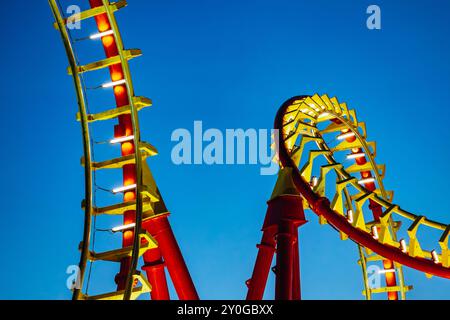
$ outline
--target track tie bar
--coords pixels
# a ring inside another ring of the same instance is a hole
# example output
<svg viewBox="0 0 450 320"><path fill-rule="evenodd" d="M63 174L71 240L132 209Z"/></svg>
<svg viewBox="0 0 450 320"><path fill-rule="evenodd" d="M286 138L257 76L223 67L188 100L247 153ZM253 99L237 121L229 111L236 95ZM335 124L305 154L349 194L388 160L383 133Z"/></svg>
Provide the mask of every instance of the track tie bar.
<svg viewBox="0 0 450 320"><path fill-rule="evenodd" d="M128 164L135 164L135 154L124 156L112 159L99 162L92 162L92 170L94 171L104 169L119 169ZM148 157L154 156L158 154L158 152L155 147L150 144L145 142L140 142L140 149L142 153L142 157L144 161ZM81 165L84 166L85 164L85 160L83 156L81 159Z"/></svg>
<svg viewBox="0 0 450 320"><path fill-rule="evenodd" d="M94 252L90 252L89 261L100 261L120 262L123 258L131 257L133 247L131 246L118 249L99 253ZM141 245L140 248L139 256L142 256L147 250L157 248L158 246L156 241L151 235L147 233L141 235L141 238L147 239L146 243Z"/></svg>
<svg viewBox="0 0 450 320"><path fill-rule="evenodd" d="M129 202L125 202L108 206L102 207L93 207L93 214L96 215L103 215L101 214L110 215L122 215L127 211L131 211L136 210L136 201L127 201ZM147 211L151 209L152 201L148 198L143 200L143 211ZM83 210L85 201L83 199L82 204Z"/></svg>
<svg viewBox="0 0 450 320"><path fill-rule="evenodd" d="M87 121L90 123L98 121L109 120L118 117L122 115L131 113L131 106L127 105L129 106L124 106L119 108L115 108L102 112L94 114L87 114ZM150 99L143 97L133 97L134 104L138 112L144 108L152 106L152 102ZM78 112L76 116L77 121L81 121L81 116Z"/></svg>
<svg viewBox="0 0 450 320"><path fill-rule="evenodd" d="M82 73L99 70L106 68L113 65L121 63L121 57L118 55L113 57L98 61L82 66L78 66L77 69L78 73L82 74ZM124 50L123 52L125 59L130 60L138 57L142 55L142 51L139 49L131 49L129 50ZM67 68L68 75L73 75L71 67Z"/></svg>
<svg viewBox="0 0 450 320"><path fill-rule="evenodd" d="M100 6L77 13L69 17L64 19L63 23L67 26L68 22L77 22L98 16L99 15L104 14L106 13L106 9L104 6ZM119 0L119 1L112 3L109 5L111 12L115 12L127 6L127 1L125 0ZM60 30L59 29L58 23L54 22L54 27L56 30Z"/></svg>
<svg viewBox="0 0 450 320"><path fill-rule="evenodd" d="M135 300L142 294L148 293L152 291L151 285L147 279L137 270L136 273L133 277L133 281L138 280L142 286L133 288L131 294L131 300ZM85 300L123 300L125 292L125 289L120 291L113 292L92 296L83 295L82 299Z"/></svg>
<svg viewBox="0 0 450 320"><path fill-rule="evenodd" d="M401 292L402 290L405 292L411 291L413 288L412 284L407 286L402 286L404 287L398 286L387 287L375 288L369 288L371 294L383 293L394 292ZM362 291L362 293L365 297L365 291Z"/></svg>

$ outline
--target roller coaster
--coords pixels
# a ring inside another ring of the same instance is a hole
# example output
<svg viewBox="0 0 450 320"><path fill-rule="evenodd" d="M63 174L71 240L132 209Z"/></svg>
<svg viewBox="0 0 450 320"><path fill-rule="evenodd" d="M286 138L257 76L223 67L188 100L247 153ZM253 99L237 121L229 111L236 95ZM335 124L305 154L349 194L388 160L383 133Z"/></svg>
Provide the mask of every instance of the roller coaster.
<svg viewBox="0 0 450 320"><path fill-rule="evenodd" d="M85 213L83 235L80 245L79 280L73 291L73 300L131 300L148 293L153 300L170 300L165 270L167 270L180 300L195 300L199 298L168 220L169 213L146 160L158 154L156 148L141 140L138 112L153 105L150 99L135 95L128 61L143 54L137 49L125 50L114 13L127 6L127 1L89 0L89 7L85 10L66 16L58 0L48 0L55 19L54 27L60 32L69 62L68 74L73 77L78 101L77 119L81 125L84 154L80 162L84 168L85 192L82 207ZM252 276L246 283L248 288L247 300L259 300L263 297L273 258L276 253L276 265L272 270L276 275L275 300L301 300L298 228L306 223L304 210L310 210L318 216L320 224L330 226L338 232L341 239L356 242L364 285L363 295L369 300L376 294L386 294L389 300L406 299L406 293L413 287L405 284L403 266L423 272L428 275L450 279L450 255L448 246L450 226L407 211L393 202L393 192L384 189L385 165L376 164L376 143L367 140L366 124L358 120L355 111L334 97L316 94L311 96L297 96L286 101L277 112L274 127L280 134L274 145L277 151L275 161L279 163L280 169L274 191L271 196L262 230L263 234ZM95 21L96 30L83 40L91 45L97 39L102 45L105 58L82 65L77 54L77 41L72 35L71 23L88 20ZM87 98L89 89L85 77L101 70L107 70L111 81L99 85L93 89L113 90L116 106L92 112ZM120 270L115 277L116 291L91 295L88 291L93 263L117 263ZM95 247L97 218L120 217L122 225L108 231L122 234L121 246L98 252ZM122 186L108 190L113 194L123 195L121 202L101 206L97 205L97 173L121 171ZM114 138L108 142L109 147L120 146L120 155L99 161L95 158L97 145L92 132L95 125L111 125ZM369 262L381 264L386 284L383 288L371 288L367 270ZM434 240L424 248L423 238Z"/></svg>

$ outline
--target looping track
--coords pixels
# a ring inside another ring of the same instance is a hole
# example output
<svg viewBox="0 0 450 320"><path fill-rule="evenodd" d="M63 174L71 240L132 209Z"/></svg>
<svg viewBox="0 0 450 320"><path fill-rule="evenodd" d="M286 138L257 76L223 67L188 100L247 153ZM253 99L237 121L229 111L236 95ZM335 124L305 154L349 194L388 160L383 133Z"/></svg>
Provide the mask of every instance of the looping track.
<svg viewBox="0 0 450 320"><path fill-rule="evenodd" d="M367 141L365 124L357 121L355 110L348 110L346 103L339 103L337 99L326 96L295 96L283 104L276 115L275 126L280 132L280 139L278 147L280 165L284 168L292 168L292 178L297 189L306 202L304 206L317 214L323 223L328 223L340 232L343 239L347 237L366 249L375 253L383 259L421 271L427 274L450 279L450 258L448 245L450 226L433 221L427 218L405 211L392 202L392 193L385 191L382 183L385 167L375 164L376 144ZM440 235L435 247L430 250L422 249L418 233L419 227L427 232L438 231ZM336 178L334 197L331 202L326 191L329 185L325 180L330 172L335 172ZM395 218L401 218L406 226L407 239L397 240L395 235L401 224ZM336 146L329 146L324 138L327 134L337 134L341 142ZM304 155L306 146L313 144L318 148L310 151L305 165L299 168L301 159ZM342 151L352 151L347 155L347 159L356 159L356 163L350 166L347 161L336 161ZM367 211L372 211L375 220L366 222ZM314 169L321 173L316 177L311 176ZM314 166L320 160L325 161L324 165ZM322 123L330 122L327 127L321 128ZM354 173L361 173L361 178L354 177Z"/></svg>

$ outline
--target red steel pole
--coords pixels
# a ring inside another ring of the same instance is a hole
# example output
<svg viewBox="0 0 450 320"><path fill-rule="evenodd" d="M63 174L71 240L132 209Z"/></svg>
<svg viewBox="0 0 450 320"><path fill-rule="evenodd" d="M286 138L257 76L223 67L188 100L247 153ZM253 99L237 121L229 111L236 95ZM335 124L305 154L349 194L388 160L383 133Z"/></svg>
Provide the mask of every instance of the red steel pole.
<svg viewBox="0 0 450 320"><path fill-rule="evenodd" d="M380 217L383 213L381 205L370 199L369 202L370 203L369 208L373 213L374 221L378 222L380 221ZM385 272L385 279L387 287L393 287L397 286L396 276L394 272ZM383 268L388 271L393 269L394 267L393 261L384 259L383 262ZM368 182L364 183L364 187L368 190L372 192L376 190L376 186L374 182ZM387 292L388 300L398 300L398 291ZM360 176L364 179L371 178L373 177L371 171L362 171ZM356 163L361 166L367 163L366 157L360 157L355 159ZM362 148L356 148L352 150L352 154L357 154L362 152ZM355 135L346 139L347 142L354 142L356 139ZM343 131L343 133L350 132L349 131ZM376 167L375 170L379 170Z"/></svg>
<svg viewBox="0 0 450 320"><path fill-rule="evenodd" d="M148 228L158 241L161 253L165 260L173 282L180 299L198 299L198 296L168 221L166 216L160 216L153 219L147 224ZM115 129L115 136L129 136L133 134L133 128L130 114L119 116L119 123ZM154 268L148 268L154 286L161 289L159 293L155 295L161 298L169 296L164 287L165 275ZM119 51L113 35L102 37L102 41L107 59L119 55ZM121 261L120 273L116 276L116 281L118 286L118 290L124 290L126 283L125 284L130 264L130 258L126 258ZM114 87L114 92L117 107L127 106L130 102L125 85L119 85ZM123 167L123 186L136 184L135 166L134 163ZM111 30L111 25L106 14L102 14L95 17L99 33ZM110 67L111 81L118 81L124 79L124 72L120 63ZM123 232L123 239L122 243L123 247L132 245L134 238L134 232L131 230ZM135 147L133 142L124 142L121 147L123 156L134 154ZM135 219L135 211L131 210L124 213L124 224L134 223ZM136 195L135 191L131 191L124 194L124 201L131 201L136 200ZM102 0L89 0L90 4L92 8L102 6L103 4Z"/></svg>
<svg viewBox="0 0 450 320"><path fill-rule="evenodd" d="M293 245L294 241L293 236L293 230L294 228L291 221L287 220L281 220L279 224L278 231L276 236L277 242L276 276L275 293L275 300L292 300L293 274Z"/></svg>
<svg viewBox="0 0 450 320"><path fill-rule="evenodd" d="M119 123L115 128L115 137L126 136L131 136L133 133L133 126L130 114L119 116ZM109 35L102 37L102 42L105 52L107 58L113 57L119 55L119 51L115 39L113 35ZM122 107L131 104L128 95L126 85L117 85L113 89L117 107ZM130 258L126 258L121 261L120 270L116 277L117 289L124 290L126 285L126 279L130 264ZM132 185L136 183L135 164L130 164L123 167L123 186ZM111 30L111 24L108 18L107 14L102 14L95 17L99 33ZM111 79L114 82L124 79L124 71L120 63L109 67ZM121 152L122 156L134 154L135 150L134 142L130 141L121 144ZM122 247L132 246L134 238L134 230L128 230L123 233ZM129 224L135 222L135 211L131 210L124 213L124 224ZM124 193L124 202L136 200L136 195L135 191L129 191ZM88 0L92 8L98 7L103 5L102 0Z"/></svg>
<svg viewBox="0 0 450 320"><path fill-rule="evenodd" d="M170 300L170 298L165 272L165 264L162 258L161 253L159 248L154 248L156 249L151 249L145 252L143 257L145 265L141 268L146 271L147 277L149 281L152 286L151 296L152 300Z"/></svg>
<svg viewBox="0 0 450 320"><path fill-rule="evenodd" d="M144 229L148 230L157 241L158 242L158 246L164 259L176 291L180 300L198 300L199 298L185 262L169 223L168 218L168 214L160 215L146 221L143 224Z"/></svg>
<svg viewBox="0 0 450 320"><path fill-rule="evenodd" d="M262 300L263 298L264 292L268 277L270 271L271 265L276 248L275 235L275 228L266 228L268 229L263 230L263 234L261 242L257 247L259 249L256 261L251 279L247 281L248 291L246 299L249 300Z"/></svg>
<svg viewBox="0 0 450 320"><path fill-rule="evenodd" d="M385 280L387 287L393 287L397 286L396 276L394 272L389 272L390 270L394 269L394 264L392 260L383 259L383 265L384 271L389 271L385 273ZM370 199L369 202L370 203L369 208L372 212L374 217L374 221L378 222L380 221L380 217L383 213L381 205ZM388 300L398 300L398 292L396 291L386 293L388 296ZM370 182L365 184L366 189L372 192L376 190L375 182ZM369 171L364 171L366 172L361 172L361 177L365 179L366 178L371 178L373 174ZM356 162L360 165L364 165L367 161L365 157L363 158L356 159Z"/></svg>
<svg viewBox="0 0 450 320"><path fill-rule="evenodd" d="M277 253L275 273L276 277L275 300L289 300L300 297L300 269L295 267L298 263L293 245L298 245L297 236L298 233L297 228L307 222L304 216L302 199L299 195L291 194L282 194L268 201L268 207L263 227L263 239L258 247L259 251L251 279L247 281L248 289L247 300L262 300L275 248ZM298 280L298 286L293 282Z"/></svg>
<svg viewBox="0 0 450 320"><path fill-rule="evenodd" d="M294 241L293 248L294 252L293 257L293 274L292 295L292 300L301 300L301 295L300 274L299 252L298 234L297 230L295 230L294 233Z"/></svg>

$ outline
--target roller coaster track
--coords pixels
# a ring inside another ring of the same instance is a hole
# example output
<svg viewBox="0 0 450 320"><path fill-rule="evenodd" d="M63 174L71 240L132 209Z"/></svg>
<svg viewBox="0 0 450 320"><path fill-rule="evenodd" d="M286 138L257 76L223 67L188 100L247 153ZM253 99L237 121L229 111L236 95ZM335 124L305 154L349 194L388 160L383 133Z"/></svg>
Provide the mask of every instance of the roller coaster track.
<svg viewBox="0 0 450 320"><path fill-rule="evenodd" d="M66 18L57 0L48 0L56 21L54 26L60 31L70 64L68 71L74 80L79 108L76 119L81 123L84 155L82 159L85 177L85 197L81 204L85 212L83 238L81 246L79 285L74 289L73 299L135 299L148 292L154 299L169 299L164 267L167 267L180 299L199 299L167 219L169 214L145 159L157 154L156 148L140 139L138 111L151 106L151 99L135 96L128 61L141 55L140 49L125 50L114 13L126 6L126 1L89 0L91 8ZM386 166L375 163L376 144L367 140L366 125L357 119L355 110L348 110L347 105L325 95L294 97L285 102L276 114L275 127L281 134L277 143L278 159L281 169L265 222L263 239L253 275L247 283L249 288L248 299L261 299L264 291L263 283L267 276L273 254L277 251L277 266L274 270L278 277L276 299L300 299L300 280L295 271L299 266L298 237L296 228L306 222L303 211L309 209L318 215L321 224L329 224L339 232L342 240L350 239L358 244L365 289L363 293L368 300L376 293L387 293L389 299L405 299L407 291L413 287L404 284L402 265L431 275L450 279L449 226L409 212L393 202L393 192L386 191L383 184ZM101 39L106 59L81 65L75 52L75 44L68 26L71 22L88 20L95 19L98 33L91 35L88 40ZM84 75L108 69L112 81L97 87L101 89L113 88L116 107L95 113L89 111ZM109 142L121 146L121 156L97 162L94 156L95 144L91 135L92 125L118 119L118 124L114 126L114 139ZM123 169L123 186L110 190L114 193L123 193L123 202L103 207L96 206L96 172ZM120 270L116 277L117 291L90 295L88 287L93 262L120 263ZM122 235L122 247L103 252L95 252L96 218L106 216L123 216L123 225L109 230ZM386 283L384 288L370 288L367 272L368 262L379 261L383 264ZM424 250L422 239L430 239L432 233L439 234L433 246ZM139 267L141 256L145 264ZM330 144L329 136L334 137Z"/></svg>
<svg viewBox="0 0 450 320"><path fill-rule="evenodd" d="M127 5L126 1L89 0L90 9L65 17L61 7L57 0L48 0L56 21L54 27L60 31L70 65L67 72L74 78L79 110L76 118L81 124L84 155L82 159L85 177L85 197L82 204L85 213L83 239L79 246L81 250L79 284L74 290L73 299L93 300L108 299L136 299L144 293L151 293L152 299L169 299L164 267L167 267L180 299L199 299L186 266L167 219L169 214L147 164L146 159L157 154L156 148L140 139L138 111L151 106L151 99L135 96L128 61L141 55L141 51L137 49L125 51L114 13ZM98 40L102 43L106 58L102 60L80 65L75 48L75 41L72 37L69 24L94 18L97 28L95 33L82 40ZM112 88L117 107L95 113L90 113L84 76L101 70L108 70L112 80L94 89L106 90ZM120 271L116 277L117 291L89 295L87 291L91 271L88 265L95 262L111 262L120 264ZM94 144L91 132L93 125L117 119L119 123L114 126L114 139L110 140L110 145L121 145L121 157L100 161L94 160ZM96 206L96 172L101 171L109 172L114 169L123 169L123 185L110 191L115 194L123 194L123 202L103 207ZM96 217L123 216L123 225L108 230L117 233L122 233L122 247L103 252L95 252ZM138 265L141 256L145 264L141 269ZM147 278L140 270L146 270Z"/></svg>
<svg viewBox="0 0 450 320"><path fill-rule="evenodd" d="M283 104L276 115L275 128L279 130L280 138L277 142L278 159L281 169L279 179L287 190L292 182L303 201L303 209L309 209L319 216L319 221L323 224L329 224L339 232L342 240L349 239L358 244L360 253L360 263L363 269L365 289L363 293L368 300L376 293L387 293L389 299L397 299L398 291L404 300L405 294L411 287L404 285L401 265L423 272L428 276L435 276L450 279L450 257L448 245L450 226L431 220L425 216L414 214L403 209L393 202L393 193L385 190L383 184L386 166L375 163L376 144L367 140L366 124L358 121L355 110L348 109L347 105L325 95L317 95L311 96L298 96L290 99ZM368 261L383 261L387 287L374 289L369 286L366 267ZM435 246L423 249L422 239L434 239ZM403 239L396 238L399 233L406 234ZM259 297L250 291L250 298ZM252 278L248 283L251 290ZM337 142L336 146L328 141Z"/></svg>

